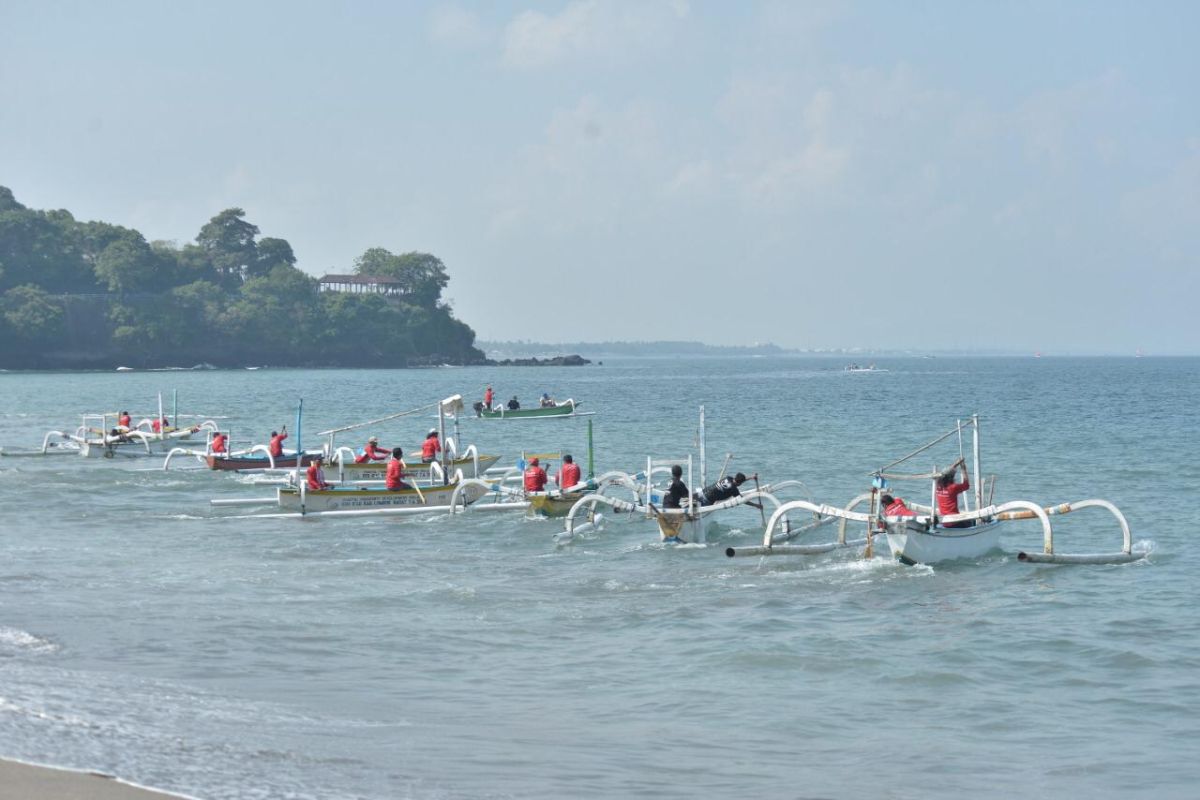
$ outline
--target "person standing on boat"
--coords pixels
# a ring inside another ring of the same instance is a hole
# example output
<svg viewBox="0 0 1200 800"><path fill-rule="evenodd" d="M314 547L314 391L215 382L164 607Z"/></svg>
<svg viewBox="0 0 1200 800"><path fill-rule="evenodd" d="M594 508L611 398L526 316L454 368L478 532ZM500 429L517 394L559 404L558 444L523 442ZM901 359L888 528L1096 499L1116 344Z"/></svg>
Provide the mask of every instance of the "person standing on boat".
<svg viewBox="0 0 1200 800"><path fill-rule="evenodd" d="M732 477L726 476L697 494L697 499L701 505L708 506L740 495L740 487L748 478L741 472Z"/></svg>
<svg viewBox="0 0 1200 800"><path fill-rule="evenodd" d="M131 417L128 411L121 411L119 415L118 426L127 430L131 429L132 425Z"/></svg>
<svg viewBox="0 0 1200 800"><path fill-rule="evenodd" d="M431 463L437 459L437 454L442 450L437 429L430 429L422 445L422 463Z"/></svg>
<svg viewBox="0 0 1200 800"><path fill-rule="evenodd" d="M492 386L488 385L485 390L483 402L483 407L488 410L492 410L494 397Z"/></svg>
<svg viewBox="0 0 1200 800"><path fill-rule="evenodd" d="M227 437L225 433L217 431L214 434L211 441L211 452L215 455L225 455L227 447Z"/></svg>
<svg viewBox="0 0 1200 800"><path fill-rule="evenodd" d="M283 426L282 432L272 431L268 447L269 452L273 458L281 458L283 455L283 443L288 437L286 426Z"/></svg>
<svg viewBox="0 0 1200 800"><path fill-rule="evenodd" d="M388 490L395 491L412 488L409 484L404 481L403 460L402 462L403 452L402 447L395 447L391 452L392 457L387 466L385 483Z"/></svg>
<svg viewBox="0 0 1200 800"><path fill-rule="evenodd" d="M543 393L543 394L540 400L540 407L545 408L551 408L556 407L556 404L552 397L547 393Z"/></svg>
<svg viewBox="0 0 1200 800"><path fill-rule="evenodd" d="M889 494L883 494L880 499L880 503L884 516L894 517L898 516L903 517L907 517L916 516L915 512L908 508L902 499L896 498Z"/></svg>
<svg viewBox="0 0 1200 800"><path fill-rule="evenodd" d="M361 453L355 458L355 463L368 463L371 461L379 461L386 460L389 456L389 452L379 446L377 437L371 436L368 440Z"/></svg>
<svg viewBox="0 0 1200 800"><path fill-rule="evenodd" d="M562 463L556 479L558 483L560 490L568 489L580 483L581 473L579 466L574 463L572 455L568 454L563 454Z"/></svg>
<svg viewBox="0 0 1200 800"><path fill-rule="evenodd" d="M663 497L662 504L664 509L679 509L683 500L688 497L689 492L687 486L681 481L682 473L682 467L679 465L672 465L671 472L672 479L666 492Z"/></svg>
<svg viewBox="0 0 1200 800"><path fill-rule="evenodd" d="M939 517L959 514L958 496L970 487L968 470L964 459L960 458L958 462L936 479L936 489L935 493L937 508L937 513ZM957 522L941 524L946 528L964 528L971 527L975 524L973 520L966 520ZM958 483L953 482L956 473L960 468L962 472L962 481Z"/></svg>
<svg viewBox="0 0 1200 800"><path fill-rule="evenodd" d="M524 487L526 492L539 492L543 491L548 480L548 477L544 469L540 466L538 457L534 457L530 459L527 467L524 472Z"/></svg>
<svg viewBox="0 0 1200 800"><path fill-rule="evenodd" d="M318 491L330 488L330 484L326 480L322 468L323 456L317 455L313 457L307 470L307 485L308 489Z"/></svg>
<svg viewBox="0 0 1200 800"><path fill-rule="evenodd" d="M520 409L520 404L516 395L514 395L507 404L507 408L510 410L516 410Z"/></svg>

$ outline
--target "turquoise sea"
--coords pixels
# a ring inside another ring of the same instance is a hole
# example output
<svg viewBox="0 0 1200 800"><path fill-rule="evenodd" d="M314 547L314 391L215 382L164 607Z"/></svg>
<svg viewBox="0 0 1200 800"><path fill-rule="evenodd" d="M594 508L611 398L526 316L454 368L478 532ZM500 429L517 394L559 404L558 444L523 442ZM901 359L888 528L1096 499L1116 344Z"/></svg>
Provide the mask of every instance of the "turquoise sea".
<svg viewBox="0 0 1200 800"><path fill-rule="evenodd" d="M879 358L880 372L850 374L834 359L783 358L610 360L584 368L477 368L395 371L262 371L0 374L0 445L36 448L46 430L75 428L82 412L130 409L138 419L177 390L181 413L218 418L242 444L293 420L303 397L305 444L319 430L404 410L458 392L477 400L485 383L530 402L543 391L584 401L594 419L597 470L639 470L648 455L678 456L694 449L699 405L706 405L709 462L770 480L800 479L818 501L841 505L870 485L867 473L979 413L985 473L998 475L996 497L1049 504L1101 497L1121 506L1147 559L1121 566L1029 566L1014 553L1041 546L1036 523L1010 523L1002 551L968 563L913 568L849 552L810 559L727 559L723 548L762 539L757 510L731 511L710 547L663 547L652 521L610 516L607 529L560 548L552 540L562 523L491 514L425 518L252 519L246 509L213 509L208 500L269 494L244 476L158 467L159 460L0 459L0 756L113 773L137 782L202 798L1012 798L1193 798L1200 790L1200 606L1197 602L1200 358ZM462 422L462 439L513 464L522 450L585 452L586 421L469 421ZM1057 549L1068 552L1116 551L1121 535L1108 514L1090 511L1055 519ZM363 431L414 450L433 419L422 415ZM959 453L953 437L917 465L949 464Z"/></svg>

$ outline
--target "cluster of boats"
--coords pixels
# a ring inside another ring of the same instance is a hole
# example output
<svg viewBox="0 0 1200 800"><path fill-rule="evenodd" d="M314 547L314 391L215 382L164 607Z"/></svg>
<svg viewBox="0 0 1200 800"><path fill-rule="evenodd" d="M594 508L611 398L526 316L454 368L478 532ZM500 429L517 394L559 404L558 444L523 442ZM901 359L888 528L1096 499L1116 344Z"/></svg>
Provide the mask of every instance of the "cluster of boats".
<svg viewBox="0 0 1200 800"><path fill-rule="evenodd" d="M1019 560L1034 563L1125 563L1145 556L1134 549L1128 521L1114 504L1095 498L1047 507L1023 499L994 503L995 480L980 473L980 426L978 416L956 422L955 428L896 461L867 473L871 487L842 506L814 502L802 481L788 480L760 484L755 474L753 490L741 474L731 490L717 496L699 490L683 497L670 491L673 467L692 489L709 487L702 406L697 451L673 457L651 456L634 471L595 472L592 454L592 422L589 418L586 472L570 485L529 483L530 471L563 459L562 454L522 452L515 466L499 466L501 455L481 453L475 445L460 448L460 420L467 419L460 394L402 412L317 433L323 444L314 450L302 447L303 404L297 409L294 450L256 444L237 451L228 445L230 434L210 418L180 426L176 397L172 416L165 415L160 394L158 416L133 422L112 414L87 414L74 431L48 431L39 450L20 452L0 449L0 456L77 454L89 458L162 457L162 470L181 463L212 470L256 474L255 485L273 486L272 496L211 499L212 507L255 507L254 516L307 517L515 511L540 518L562 520L553 540L562 546L605 529L605 513L654 521L663 543L706 545L717 520L740 508L737 529L762 527L761 545L725 548L729 557L810 556L854 549L869 559L884 545L894 558L909 565L978 558L999 548L1001 524L1017 520L1038 520L1042 534L1041 549L1019 553ZM405 484L388 489L387 465L338 442L338 437L398 419L436 412L439 449L433 459L402 463ZM902 474L896 468L956 435L963 464L964 434L968 434L975 482L958 514L939 510L933 488L944 470ZM1056 552L1051 517L1088 509L1110 512L1122 534L1121 549L1113 552L1073 554ZM574 399L548 407L525 409L526 414L475 408L477 418L519 420L582 416ZM931 503L899 503L904 513L895 513L892 484L928 484ZM831 541L812 542L818 531L837 527ZM726 478L727 457L716 480Z"/></svg>

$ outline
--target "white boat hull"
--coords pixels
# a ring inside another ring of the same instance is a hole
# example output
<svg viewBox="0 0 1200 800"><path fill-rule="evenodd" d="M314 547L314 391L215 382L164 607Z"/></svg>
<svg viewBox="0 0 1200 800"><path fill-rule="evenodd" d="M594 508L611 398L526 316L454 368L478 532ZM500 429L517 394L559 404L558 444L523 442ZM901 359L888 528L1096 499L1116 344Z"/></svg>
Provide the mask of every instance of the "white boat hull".
<svg viewBox="0 0 1200 800"><path fill-rule="evenodd" d="M977 558L999 548L1000 525L997 521L968 528L935 528L928 531L902 523L895 523L888 526L886 537L893 556L904 564L930 564L961 559Z"/></svg>

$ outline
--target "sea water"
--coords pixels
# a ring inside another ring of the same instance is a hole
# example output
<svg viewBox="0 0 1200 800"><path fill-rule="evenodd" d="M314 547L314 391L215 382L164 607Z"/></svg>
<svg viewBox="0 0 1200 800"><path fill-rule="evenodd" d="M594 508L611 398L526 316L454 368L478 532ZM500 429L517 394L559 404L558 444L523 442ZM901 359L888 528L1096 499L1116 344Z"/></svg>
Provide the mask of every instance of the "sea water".
<svg viewBox="0 0 1200 800"><path fill-rule="evenodd" d="M241 446L287 424L296 444L296 402L304 399L303 444L319 445L315 432L415 407L458 392L473 402L491 382L498 398L573 397L594 413L596 470L639 470L647 457L696 454L699 406L707 409L707 478L738 470L766 482L798 478L811 500L841 505L869 487L870 472L979 413L985 474L997 474L996 498L1055 503L1102 497L1121 506L1147 559L1120 566L1033 566L1017 562L1016 551L1042 547L1037 522L1010 523L1000 551L970 562L911 567L850 552L808 559L727 559L724 548L761 542L761 512L747 507L726 513L709 546L663 547L652 520L610 515L605 530L556 547L562 523L500 513L422 518L254 519L246 508L212 508L209 499L271 495L249 477L211 472L184 458L162 472L160 460L0 459L0 756L106 772L201 798L826 798L1195 797L1200 788L1200 614L1197 603L1198 359L880 358L877 373L847 373L836 358L613 360L582 368L473 368L400 371L277 371L0 374L0 444L38 447L45 431L74 429L82 412L131 410L137 420L177 401L186 422L215 418ZM514 465L522 452L569 451L586 464L586 418L519 422L463 419L459 439ZM1089 510L1054 520L1059 552L1112 552L1122 543L1111 515ZM413 453L435 419L426 412L352 433L338 442L359 447L370 434ZM952 463L961 452L956 435L906 466L916 473ZM928 486L895 487L912 501L927 502Z"/></svg>

